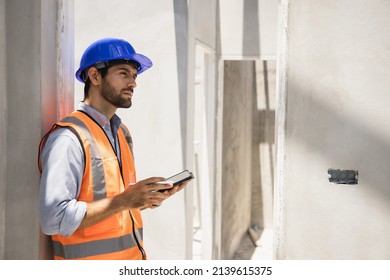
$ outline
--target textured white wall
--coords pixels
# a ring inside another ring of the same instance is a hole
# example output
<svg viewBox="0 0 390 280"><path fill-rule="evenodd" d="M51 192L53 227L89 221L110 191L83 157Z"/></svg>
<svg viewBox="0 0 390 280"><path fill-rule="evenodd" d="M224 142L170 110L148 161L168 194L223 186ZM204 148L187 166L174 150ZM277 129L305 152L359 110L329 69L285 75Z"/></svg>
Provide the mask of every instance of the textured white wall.
<svg viewBox="0 0 390 280"><path fill-rule="evenodd" d="M284 156L284 169L278 181L283 182L279 187L284 195L282 230L278 237L283 240L278 250L279 257L290 259L390 259L390 242L388 235L390 228L390 194L388 169L390 165L390 113L388 109L390 81L390 36L388 31L390 7L389 1L384 0L362 1L323 1L293 0L289 4L287 29L288 39L281 57L287 53L286 91L281 87L280 98L287 97L287 106ZM356 186L328 183L327 168L353 169L359 171L359 182Z"/></svg>
<svg viewBox="0 0 390 280"><path fill-rule="evenodd" d="M228 59L241 59L244 57L249 58L276 59L277 21L278 1L272 0L225 0L219 2L220 36L221 54Z"/></svg>
<svg viewBox="0 0 390 280"><path fill-rule="evenodd" d="M251 181L252 121L252 96L255 89L254 85L255 73L255 61L225 61L224 72L224 111L223 115L222 174L222 238L221 259L231 259L239 246L241 239L246 233L251 221Z"/></svg>

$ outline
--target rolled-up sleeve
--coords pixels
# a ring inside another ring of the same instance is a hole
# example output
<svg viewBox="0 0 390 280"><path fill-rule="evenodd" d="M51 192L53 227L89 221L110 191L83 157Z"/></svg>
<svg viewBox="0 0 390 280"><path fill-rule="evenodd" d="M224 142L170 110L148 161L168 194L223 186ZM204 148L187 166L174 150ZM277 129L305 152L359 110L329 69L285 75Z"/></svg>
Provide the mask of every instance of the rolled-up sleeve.
<svg viewBox="0 0 390 280"><path fill-rule="evenodd" d="M87 207L86 202L78 201L77 198L79 194L84 170L84 159L83 150L77 136L72 132L65 128L58 128L50 134L41 153L42 172L40 184L40 222L42 230L45 234L50 235L58 234L68 236L72 234L79 226L85 215Z"/></svg>

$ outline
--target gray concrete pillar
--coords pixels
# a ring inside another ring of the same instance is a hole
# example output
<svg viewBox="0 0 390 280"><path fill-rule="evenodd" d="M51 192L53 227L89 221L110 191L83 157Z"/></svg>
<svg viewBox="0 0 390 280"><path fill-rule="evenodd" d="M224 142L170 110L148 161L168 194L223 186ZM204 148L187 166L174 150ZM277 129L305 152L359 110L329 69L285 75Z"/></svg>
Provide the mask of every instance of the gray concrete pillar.
<svg viewBox="0 0 390 280"><path fill-rule="evenodd" d="M222 224L221 259L230 259L233 255L250 224L251 204L251 151L252 143L251 139L252 135L252 93L255 89L255 65L254 61L225 61L224 74L223 122L222 167Z"/></svg>
<svg viewBox="0 0 390 280"><path fill-rule="evenodd" d="M6 105L7 101L6 94L6 71L5 34L5 0L0 0L0 82L0 148L0 259L4 259L4 242L5 226L4 222L5 206L5 200L6 178L5 176L6 172L6 166L5 162L6 148Z"/></svg>
<svg viewBox="0 0 390 280"><path fill-rule="evenodd" d="M1 131L0 138L0 259L35 259L42 258L40 239L38 204L39 176L37 165L37 157L38 147L41 137L58 118L70 111L73 106L73 74L70 80L70 74L73 70L73 1L28 0L0 0L0 127Z"/></svg>

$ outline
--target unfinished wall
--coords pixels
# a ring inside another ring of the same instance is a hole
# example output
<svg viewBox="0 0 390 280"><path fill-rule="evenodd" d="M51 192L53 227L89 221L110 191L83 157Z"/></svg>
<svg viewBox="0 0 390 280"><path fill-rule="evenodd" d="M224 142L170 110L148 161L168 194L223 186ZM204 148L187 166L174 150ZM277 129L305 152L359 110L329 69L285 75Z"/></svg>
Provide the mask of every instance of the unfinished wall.
<svg viewBox="0 0 390 280"><path fill-rule="evenodd" d="M37 157L38 147L41 137L64 112L69 110L69 101L73 103L73 91L68 90L73 84L73 73L71 82L68 75L69 69L73 70L73 64L69 57L73 49L73 42L69 36L72 25L68 22L73 0L67 0L63 6L63 0L54 1L50 0L10 0L0 2L0 132L0 259L30 259L47 258L47 238L40 234L39 225L38 200L39 184L39 173L37 165Z"/></svg>
<svg viewBox="0 0 390 280"><path fill-rule="evenodd" d="M278 1L272 0L219 0L220 32L220 39L221 55L229 59L272 59L276 59L277 15L277 9Z"/></svg>
<svg viewBox="0 0 390 280"><path fill-rule="evenodd" d="M251 171L250 183L247 191L251 192L250 211L250 222L247 227L252 226L256 229L256 240L261 234L263 229L272 230L273 222L273 194L274 150L274 128L275 112L274 108L275 86L275 72L277 17L278 2L271 0L228 0L219 2L219 32L217 37L222 60L256 61L255 88L251 93L253 101L249 109L252 116L253 122L251 140L251 163L249 167ZM233 233L242 230L230 228ZM224 89L223 99L227 97L226 90ZM225 106L222 110L225 115ZM223 164L228 164L222 160ZM272 247L272 243L267 245Z"/></svg>
<svg viewBox="0 0 390 280"><path fill-rule="evenodd" d="M6 181L6 126L6 104L7 100L6 89L6 67L5 30L5 0L0 0L0 82L0 134L0 176L0 259L4 259L4 246L5 224L5 203Z"/></svg>
<svg viewBox="0 0 390 280"><path fill-rule="evenodd" d="M390 24L390 2L386 0L360 1L341 0L328 1L295 0L291 1L281 1L285 12L282 18L287 19L280 25L282 46L280 55L279 100L286 100L286 108L279 107L280 125L278 130L284 144L278 147L278 166L282 168L278 174L278 238L277 257L283 259L390 259L390 190L389 186L390 146L390 94L390 35L388 31ZM328 181L327 168L359 170L358 185L335 184Z"/></svg>
<svg viewBox="0 0 390 280"><path fill-rule="evenodd" d="M5 9L6 15L5 25L6 72L6 110L5 124L7 128L6 132L6 150L5 154L6 164L5 176L6 180L5 194L4 221L5 229L3 258L8 259L36 259L38 255L39 226L38 211L38 183L39 177L36 164L37 160L37 149L41 135L40 114L40 23L39 19L40 13L40 1L23 1L6 1Z"/></svg>
<svg viewBox="0 0 390 280"><path fill-rule="evenodd" d="M270 60L268 61L256 61L256 91L253 91L252 112L252 150L251 154L252 160L252 169L251 180L252 192L251 215L251 225L260 235L261 229L267 229L272 230L273 226L274 196L273 198L274 188L274 173L275 157L274 153L275 133L275 101L276 91L275 87L276 83L276 65L275 61Z"/></svg>
<svg viewBox="0 0 390 280"><path fill-rule="evenodd" d="M255 88L255 65L254 61L225 61L224 73L223 130L222 163L222 226L221 259L231 259L250 224L251 215L251 163L252 109L252 95Z"/></svg>

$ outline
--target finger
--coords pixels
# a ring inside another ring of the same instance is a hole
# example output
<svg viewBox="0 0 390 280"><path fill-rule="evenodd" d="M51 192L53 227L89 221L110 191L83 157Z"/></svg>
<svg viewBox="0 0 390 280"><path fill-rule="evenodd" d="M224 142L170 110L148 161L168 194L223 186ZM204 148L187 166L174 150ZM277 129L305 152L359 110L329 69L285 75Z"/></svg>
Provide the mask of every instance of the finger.
<svg viewBox="0 0 390 280"><path fill-rule="evenodd" d="M149 201L149 204L155 206L160 206L164 200L168 197L169 197L168 195L161 193L154 193L155 196Z"/></svg>
<svg viewBox="0 0 390 280"><path fill-rule="evenodd" d="M163 177L152 177L145 179L141 181L139 181L140 183L148 185L153 184L157 182L160 182L165 180L165 178Z"/></svg>
<svg viewBox="0 0 390 280"><path fill-rule="evenodd" d="M150 192L149 203L155 204L159 204L163 202L163 201L169 197L167 191L163 192L153 191L155 192Z"/></svg>
<svg viewBox="0 0 390 280"><path fill-rule="evenodd" d="M156 182L156 183L148 185L148 186L151 192L152 191L157 191L164 192L164 190L167 190L173 188L173 184L169 183L160 183Z"/></svg>
<svg viewBox="0 0 390 280"><path fill-rule="evenodd" d="M178 186L175 186L170 189L165 191L165 193L166 193L170 196L176 193L178 189Z"/></svg>
<svg viewBox="0 0 390 280"><path fill-rule="evenodd" d="M177 192L178 192L185 188L189 183L188 181L184 183L180 185L179 185L176 191Z"/></svg>
<svg viewBox="0 0 390 280"><path fill-rule="evenodd" d="M189 181L187 181L179 185L179 187L183 188L189 184Z"/></svg>
<svg viewBox="0 0 390 280"><path fill-rule="evenodd" d="M183 184L179 186L177 191L180 191L185 188L188 184L188 183L184 184Z"/></svg>

